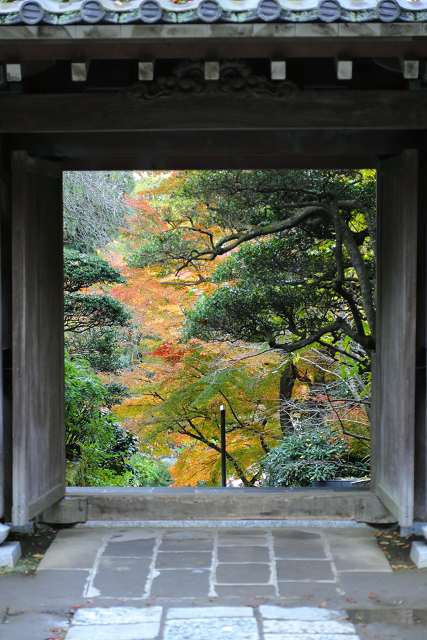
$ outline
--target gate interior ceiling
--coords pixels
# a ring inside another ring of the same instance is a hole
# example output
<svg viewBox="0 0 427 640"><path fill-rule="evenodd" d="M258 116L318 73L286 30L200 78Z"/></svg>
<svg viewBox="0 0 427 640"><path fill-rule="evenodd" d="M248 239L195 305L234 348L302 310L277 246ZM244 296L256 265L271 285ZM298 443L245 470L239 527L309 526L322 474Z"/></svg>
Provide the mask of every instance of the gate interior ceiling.
<svg viewBox="0 0 427 640"><path fill-rule="evenodd" d="M348 168L377 168L379 179L379 232L378 263L379 346L375 359L373 463L377 493L402 524L427 519L425 391L426 304L425 243L427 95L427 2L399 0L319 0L195 0L178 4L165 0L132 0L123 4L112 0L81 0L62 5L52 0L26 0L0 4L0 199L2 227L2 291L3 397L1 436L0 514L21 524L64 494L61 412L54 408L61 391L54 382L60 375L61 363L55 356L62 342L55 329L61 295L56 280L46 287L47 274L58 261L60 206L58 174L63 169ZM34 287L51 313L35 312ZM34 252L28 233L40 238L39 249ZM47 331L56 338L56 351L45 337Z"/></svg>

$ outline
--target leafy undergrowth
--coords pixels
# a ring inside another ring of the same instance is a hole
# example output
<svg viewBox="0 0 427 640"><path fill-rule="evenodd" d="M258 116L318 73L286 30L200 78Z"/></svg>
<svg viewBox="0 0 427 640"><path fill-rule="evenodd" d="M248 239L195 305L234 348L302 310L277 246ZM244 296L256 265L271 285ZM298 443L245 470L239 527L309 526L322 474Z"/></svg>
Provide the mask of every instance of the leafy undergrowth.
<svg viewBox="0 0 427 640"><path fill-rule="evenodd" d="M7 539L8 542L15 541L19 541L21 545L22 556L14 568L4 567L0 567L0 576L15 573L33 575L46 552L56 536L57 529L49 528L43 528L33 532L11 532Z"/></svg>
<svg viewBox="0 0 427 640"><path fill-rule="evenodd" d="M394 570L407 569L414 569L415 565L410 558L411 545L413 541L421 541L425 539L421 536L417 536L412 534L408 536L400 536L398 532L399 531L387 530L374 533L379 545Z"/></svg>

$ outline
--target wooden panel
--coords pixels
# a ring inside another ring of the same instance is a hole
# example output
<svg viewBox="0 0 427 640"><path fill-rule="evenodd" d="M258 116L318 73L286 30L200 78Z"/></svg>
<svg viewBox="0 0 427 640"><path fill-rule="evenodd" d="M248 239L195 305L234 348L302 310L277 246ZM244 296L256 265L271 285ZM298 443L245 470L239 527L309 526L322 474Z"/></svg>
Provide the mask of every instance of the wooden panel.
<svg viewBox="0 0 427 640"><path fill-rule="evenodd" d="M0 418L2 425L2 434L0 438L0 445L3 459L1 464L3 515L6 522L11 522L12 494L12 429L11 410L12 394L11 367L12 325L11 291L11 176L10 157L7 150L7 144L0 135L0 187L1 263L1 326L2 386L2 404Z"/></svg>
<svg viewBox="0 0 427 640"><path fill-rule="evenodd" d="M414 495L414 520L418 521L427 522L427 398L426 394L427 388L426 370L427 340L427 218L426 214L427 198L427 169L425 155L420 163L419 184L419 196L418 235L417 242L418 246L417 257L417 331L416 346L417 358L416 362L415 407L415 472Z"/></svg>
<svg viewBox="0 0 427 640"><path fill-rule="evenodd" d="M413 520L414 490L415 377L417 216L418 204L418 153L414 150L405 150L402 154L381 163L378 179L378 259L377 296L378 318L377 324L378 340L376 368L379 375L374 384L377 394L374 402L376 422L374 426L374 454L376 458L375 478L377 494L402 525L411 525Z"/></svg>
<svg viewBox="0 0 427 640"><path fill-rule="evenodd" d="M0 59L6 60L13 57L24 60L70 60L80 55L87 59L132 59L136 61L143 57L158 59L170 58L174 59L203 58L227 59L238 58L269 58L279 55L285 58L296 58L313 57L336 58L341 56L366 58L373 57L403 57L409 54L418 58L427 56L427 39L423 37L351 37L277 37L277 30L269 37L262 37L259 31L257 37L206 37L193 38L189 37L171 38L171 30L175 25L161 25L167 33L156 38L133 37L96 38L96 31L87 29L91 36L84 38L52 38L49 24L36 27L42 33L49 34L45 39L29 37L19 40L15 38L0 38ZM221 27L224 33L224 27L234 26L241 29L252 25L235 25L217 24L209 27ZM193 30L195 25L176 25ZM1 28L11 31L11 26L4 26ZM274 24L270 27L279 28L283 25ZM262 25L264 31L269 29L269 25ZM160 25L145 25L153 29ZM317 24L313 27L329 26ZM399 28L407 25L400 23ZM129 28L129 24L121 28ZM110 30L112 25L106 25Z"/></svg>
<svg viewBox="0 0 427 640"><path fill-rule="evenodd" d="M376 156L388 157L399 154L405 148L419 148L424 150L425 140L425 131L397 130L376 131L358 130L294 130L252 131L250 135L240 130L211 132L207 131L178 131L100 132L40 134L8 134L3 136L11 149L25 149L29 154L50 159L64 158L63 168L83 168L80 159L87 158L86 167L95 170L125 168L163 169L230 168L256 168L289 166L290 163L306 168L309 160L329 168L333 166L358 168L371 166L372 158Z"/></svg>
<svg viewBox="0 0 427 640"><path fill-rule="evenodd" d="M0 94L0 132L8 133L25 132L141 131L204 130L248 130L331 129L402 130L425 129L427 121L427 102L423 91L371 90L350 91L330 90L294 91L281 98L260 98L208 95L181 95L146 101L119 92L37 95L4 93Z"/></svg>
<svg viewBox="0 0 427 640"><path fill-rule="evenodd" d="M65 446L63 338L62 176L60 166L56 163L29 158L26 152L19 151L12 154L12 253L13 369L13 504L12 515L14 524L22 525L65 495Z"/></svg>

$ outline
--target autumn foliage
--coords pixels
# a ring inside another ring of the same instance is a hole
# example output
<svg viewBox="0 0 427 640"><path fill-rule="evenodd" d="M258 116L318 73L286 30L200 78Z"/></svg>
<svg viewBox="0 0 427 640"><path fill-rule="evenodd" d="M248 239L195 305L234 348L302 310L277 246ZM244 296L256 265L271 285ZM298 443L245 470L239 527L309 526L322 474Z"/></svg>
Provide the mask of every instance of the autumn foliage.
<svg viewBox="0 0 427 640"><path fill-rule="evenodd" d="M291 358L297 372L287 410L296 433L304 424L316 429L320 424L351 446L354 453L366 456L368 452L369 418L350 393L334 357L308 349L286 358L266 345L243 343L206 343L197 339L181 342L184 313L215 290L215 285L208 280L214 266L209 262L197 265L196 269L171 270L170 265L136 266L126 252L126 247L140 247L153 233L161 243L163 234L175 224L178 206L185 206L184 200L177 204L173 201L174 190L186 179L185 172L172 172L168 174L151 174L157 185L126 201L132 212L122 233L124 239L113 258L126 280L111 289L110 294L133 311L134 327L124 348L130 353L130 366L120 374L120 380L128 386L130 397L115 408L115 414L122 424L138 435L142 452L157 457L173 457L174 463L170 470L176 486L217 485L221 477L219 405L225 404L227 419L227 478L249 487L263 483L262 459L283 442L284 434L279 415L279 380L286 362ZM329 368L330 372L319 381L319 362ZM190 240L184 227L176 242Z"/></svg>

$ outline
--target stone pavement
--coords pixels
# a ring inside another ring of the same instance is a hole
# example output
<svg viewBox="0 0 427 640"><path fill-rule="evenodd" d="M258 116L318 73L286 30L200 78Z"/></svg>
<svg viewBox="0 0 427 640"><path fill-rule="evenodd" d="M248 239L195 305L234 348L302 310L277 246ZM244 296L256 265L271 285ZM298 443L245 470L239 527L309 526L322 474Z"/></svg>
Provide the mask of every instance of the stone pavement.
<svg viewBox="0 0 427 640"><path fill-rule="evenodd" d="M226 607L170 608L163 612L163 607L155 606L149 609L142 609L121 607L106 609L78 610L71 625L65 640L174 640L227 640L231 638L235 640L320 640L358 640L354 626L342 612L304 607L287 609L277 606L263 605L256 609L241 607Z"/></svg>
<svg viewBox="0 0 427 640"><path fill-rule="evenodd" d="M192 599L196 597L231 598L251 596L261 597L266 596L294 598L311 590L324 601L344 594L355 573L368 572L370 578L392 573L392 569L381 551L371 530L367 528L334 528L317 530L282 528L235 528L229 529L215 528L195 529L105 528L100 527L67 529L60 531L39 567L38 572L55 571L80 572L86 579L82 590L84 597L92 599L137 601L149 598Z"/></svg>
<svg viewBox="0 0 427 640"><path fill-rule="evenodd" d="M5 576L0 579L0 639L5 640L45 640L66 635L66 640L151 640L170 640L232 638L251 640L338 640L373 637L401 640L427 640L427 628L424 624L424 613L427 608L427 570L393 572L377 543L373 530L365 525L345 528L306 526L224 527L219 523L199 527L160 526L80 526L60 531L42 561L35 577ZM121 617L121 622L105 624L113 615ZM381 629L386 622L391 624L383 636ZM366 612L377 613L377 618L366 617ZM59 636L48 633L53 628L59 630ZM75 614L70 628L70 607ZM102 608L104 617L96 611Z"/></svg>

